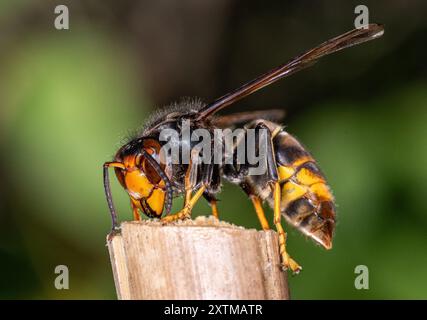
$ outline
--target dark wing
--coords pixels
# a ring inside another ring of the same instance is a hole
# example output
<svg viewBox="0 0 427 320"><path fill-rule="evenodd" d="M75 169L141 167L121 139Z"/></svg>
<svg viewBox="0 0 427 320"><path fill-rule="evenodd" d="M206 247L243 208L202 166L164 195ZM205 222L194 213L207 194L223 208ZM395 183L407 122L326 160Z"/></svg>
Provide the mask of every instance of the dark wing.
<svg viewBox="0 0 427 320"><path fill-rule="evenodd" d="M219 128L228 128L232 127L258 119L262 119L271 121L276 122L281 122L285 115L285 111L280 109L272 109L268 110L251 111L235 113L228 115L220 116L216 118L212 119L212 124Z"/></svg>
<svg viewBox="0 0 427 320"><path fill-rule="evenodd" d="M210 116L218 111L268 85L275 82L280 79L290 75L316 63L321 57L358 44L375 39L383 35L384 29L382 25L376 24L369 24L366 29L354 29L344 34L329 40L310 50L298 56L287 63L273 69L233 91L217 99L200 110L200 115L196 118L199 120Z"/></svg>

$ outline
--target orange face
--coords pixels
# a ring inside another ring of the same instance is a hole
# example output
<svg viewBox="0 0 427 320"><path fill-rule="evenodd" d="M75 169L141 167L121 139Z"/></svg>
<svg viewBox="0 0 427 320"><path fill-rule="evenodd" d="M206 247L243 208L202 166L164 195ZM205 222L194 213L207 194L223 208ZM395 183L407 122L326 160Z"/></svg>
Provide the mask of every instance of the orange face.
<svg viewBox="0 0 427 320"><path fill-rule="evenodd" d="M166 189L165 180L164 182L149 162L141 153L124 156L121 160L125 168L123 169L115 168L115 172L118 179L121 184L127 191L131 199L132 205L144 212L148 217L161 217L165 203L166 193ZM143 149L155 159L158 157L160 146L151 140L147 140L144 144Z"/></svg>

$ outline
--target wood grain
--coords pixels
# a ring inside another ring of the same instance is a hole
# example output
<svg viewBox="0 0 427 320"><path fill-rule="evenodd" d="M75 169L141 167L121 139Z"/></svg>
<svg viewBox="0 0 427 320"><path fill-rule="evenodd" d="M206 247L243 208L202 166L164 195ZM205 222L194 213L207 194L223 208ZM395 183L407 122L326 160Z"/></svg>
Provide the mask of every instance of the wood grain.
<svg viewBox="0 0 427 320"><path fill-rule="evenodd" d="M286 273L280 270L277 240L277 234L273 231L258 231L254 229L246 229L219 221L213 217L199 217L194 220L190 220L164 225L157 221L124 222L121 226L121 234L113 236L111 241L107 241L118 299L289 299Z"/></svg>

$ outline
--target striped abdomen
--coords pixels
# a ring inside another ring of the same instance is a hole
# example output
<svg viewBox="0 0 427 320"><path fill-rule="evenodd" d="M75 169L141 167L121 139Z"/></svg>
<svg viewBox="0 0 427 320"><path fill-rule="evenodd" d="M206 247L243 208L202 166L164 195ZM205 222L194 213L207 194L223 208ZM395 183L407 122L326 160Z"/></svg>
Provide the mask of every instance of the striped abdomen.
<svg viewBox="0 0 427 320"><path fill-rule="evenodd" d="M334 199L323 175L313 158L295 138L286 132L281 130L273 139L275 154L282 194L281 197L281 211L286 220L327 249L332 248L332 237L335 224L335 212Z"/></svg>

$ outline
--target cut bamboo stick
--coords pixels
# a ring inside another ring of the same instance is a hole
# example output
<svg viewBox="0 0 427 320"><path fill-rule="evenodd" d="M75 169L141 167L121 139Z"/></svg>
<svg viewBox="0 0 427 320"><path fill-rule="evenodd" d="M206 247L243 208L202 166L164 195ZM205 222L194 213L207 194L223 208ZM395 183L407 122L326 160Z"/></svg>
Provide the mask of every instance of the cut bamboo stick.
<svg viewBox="0 0 427 320"><path fill-rule="evenodd" d="M121 226L121 233L113 236L111 240L107 242L110 256L118 299L285 299L289 298L286 273L281 270L278 250L277 235L274 231L258 231L235 226L218 220L213 217L204 217L163 225L158 221L123 222Z"/></svg>

